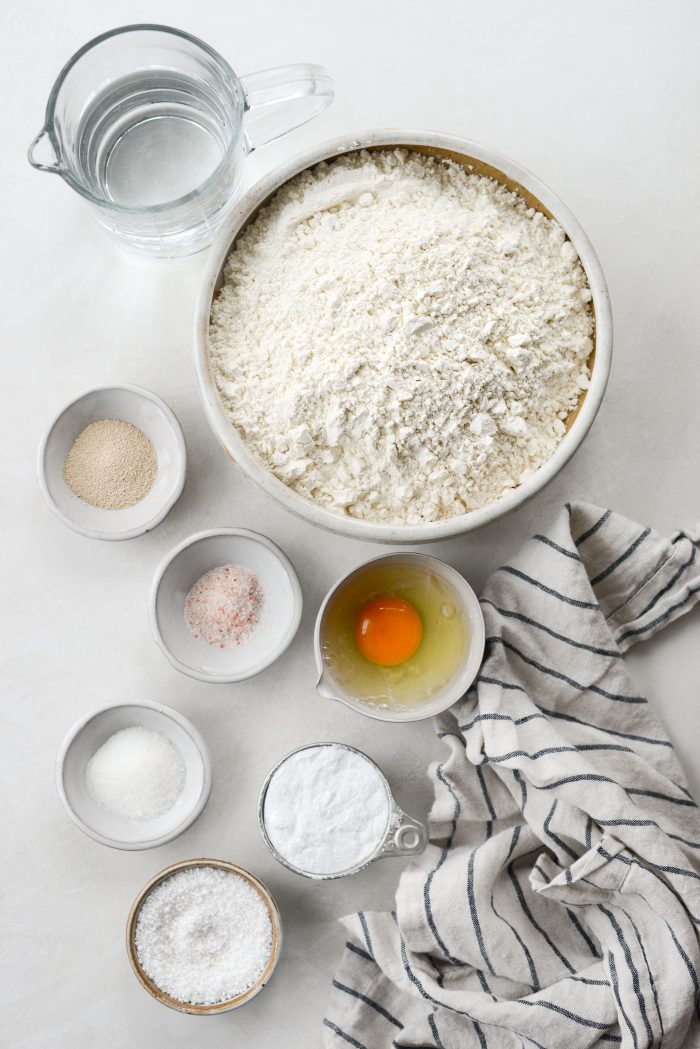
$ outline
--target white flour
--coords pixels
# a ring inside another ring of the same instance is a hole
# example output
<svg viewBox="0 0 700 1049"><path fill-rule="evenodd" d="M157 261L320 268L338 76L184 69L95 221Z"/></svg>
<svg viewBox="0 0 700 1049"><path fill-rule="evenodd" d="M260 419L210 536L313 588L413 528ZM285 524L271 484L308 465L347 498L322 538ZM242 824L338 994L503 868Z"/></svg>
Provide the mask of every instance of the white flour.
<svg viewBox="0 0 700 1049"><path fill-rule="evenodd" d="M317 874L334 874L346 871L368 859L383 838L389 819L389 803L383 779L374 766L363 757L336 744L324 744L306 748L290 756L273 775L266 792L263 817L266 831L273 846L291 865L302 871Z"/></svg>
<svg viewBox="0 0 700 1049"><path fill-rule="evenodd" d="M562 229L495 181L415 153L397 150L355 154L307 171L282 188L241 237L226 266L225 285L213 306L210 333L212 368L225 408L252 450L287 486L328 508L372 521L416 522L453 516L486 505L520 484L549 457L565 433L565 420L588 383L593 324L585 273Z"/></svg>

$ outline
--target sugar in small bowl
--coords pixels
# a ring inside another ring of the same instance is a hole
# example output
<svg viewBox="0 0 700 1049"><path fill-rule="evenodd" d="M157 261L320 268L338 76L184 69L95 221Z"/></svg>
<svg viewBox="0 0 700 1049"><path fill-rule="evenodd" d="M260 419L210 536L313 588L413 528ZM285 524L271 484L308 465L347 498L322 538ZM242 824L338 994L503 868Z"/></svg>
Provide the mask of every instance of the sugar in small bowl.
<svg viewBox="0 0 700 1049"><path fill-rule="evenodd" d="M270 978L279 958L282 940L281 919L276 903L262 882L247 870L227 861L202 858L178 862L155 875L138 895L130 911L126 932L127 953L134 973L144 989L162 1004L178 1011L198 1015L211 1015L232 1010L245 1004L259 993Z"/></svg>
<svg viewBox="0 0 700 1049"><path fill-rule="evenodd" d="M101 708L80 718L67 733L57 757L56 779L59 796L71 820L86 834L102 844L122 850L139 850L151 848L172 840L189 827L204 809L211 789L211 761L207 746L196 728L178 712L159 704L146 701L132 701Z"/></svg>

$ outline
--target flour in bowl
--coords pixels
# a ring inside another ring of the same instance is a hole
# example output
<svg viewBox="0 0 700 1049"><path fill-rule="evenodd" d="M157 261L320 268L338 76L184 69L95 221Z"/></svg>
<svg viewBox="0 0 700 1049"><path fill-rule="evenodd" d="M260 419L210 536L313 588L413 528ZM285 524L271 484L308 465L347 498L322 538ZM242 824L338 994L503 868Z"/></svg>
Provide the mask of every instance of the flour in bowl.
<svg viewBox="0 0 700 1049"><path fill-rule="evenodd" d="M454 163L399 149L355 153L305 171L284 186L239 237L225 267L225 284L212 306L210 333L211 367L224 407L250 449L285 485L327 509L370 521L418 523L452 517L486 505L522 484L553 452L566 431L565 422L589 383L593 328L590 291L578 255L561 227L497 182Z"/></svg>

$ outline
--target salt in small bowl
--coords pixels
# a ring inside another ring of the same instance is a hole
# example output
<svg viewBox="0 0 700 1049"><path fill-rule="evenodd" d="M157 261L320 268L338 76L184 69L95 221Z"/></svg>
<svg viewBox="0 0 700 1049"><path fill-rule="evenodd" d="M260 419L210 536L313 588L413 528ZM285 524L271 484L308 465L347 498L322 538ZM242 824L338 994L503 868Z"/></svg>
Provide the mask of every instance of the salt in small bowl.
<svg viewBox="0 0 700 1049"><path fill-rule="evenodd" d="M80 718L71 728L61 744L56 763L56 784L60 798L71 820L87 835L102 844L117 849L132 851L154 848L172 840L185 831L201 814L209 798L212 780L211 759L205 742L195 727L178 712L160 704L143 700L134 700L94 710ZM102 807L89 793L86 783L86 765L99 748L116 732L134 726L155 730L166 736L179 752L185 766L185 782L182 792L171 809L155 819L134 821L126 819Z"/></svg>
<svg viewBox="0 0 700 1049"><path fill-rule="evenodd" d="M143 887L133 904L128 917L126 929L126 944L127 954L134 973L142 987L158 1002L176 1011L197 1015L214 1015L238 1008L253 999L267 984L278 962L282 945L282 927L279 909L274 899L264 884L249 871L233 863L216 859L199 858L178 862L159 872ZM184 870L199 867L210 867L237 875L257 891L266 906L272 927L272 943L270 956L261 975L253 986L231 999L211 1004L201 1005L180 1001L160 989L143 970L139 960L135 942L136 927L141 907L151 891L170 877Z"/></svg>
<svg viewBox="0 0 700 1049"><path fill-rule="evenodd" d="M181 428L174 414L162 400L151 392L133 385L111 385L92 388L72 401L61 410L50 425L40 445L38 455L38 478L41 491L48 505L63 523L82 535L95 539L116 541L134 538L151 530L163 520L180 497L184 486L186 470L186 448ZM65 461L75 440L90 423L107 419L117 419L134 425L149 439L157 456L157 476L152 488L144 498L133 506L121 509L104 509L93 506L79 498L66 483L63 473Z"/></svg>
<svg viewBox="0 0 700 1049"><path fill-rule="evenodd" d="M199 532L187 539L166 556L156 571L150 595L149 616L154 639L172 666L182 673L199 680L217 683L237 682L254 676L275 661L287 648L297 632L302 613L302 595L298 577L289 559L270 539L256 532L240 528L226 528ZM263 601L259 620L253 632L238 645L222 648L194 637L187 628L184 615L185 602L190 589L199 578L210 570L229 563L241 565L257 574L263 593Z"/></svg>

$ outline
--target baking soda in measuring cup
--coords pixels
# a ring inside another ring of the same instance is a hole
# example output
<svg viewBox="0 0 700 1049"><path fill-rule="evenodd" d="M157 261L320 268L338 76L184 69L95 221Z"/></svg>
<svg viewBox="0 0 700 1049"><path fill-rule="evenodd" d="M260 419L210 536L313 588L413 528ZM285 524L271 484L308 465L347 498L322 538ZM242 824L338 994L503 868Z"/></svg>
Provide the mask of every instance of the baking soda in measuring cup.
<svg viewBox="0 0 700 1049"><path fill-rule="evenodd" d="M383 773L364 753L340 743L317 743L300 748L285 757L269 774L261 792L258 812L260 828L265 842L279 861L297 873L310 878L329 879L355 873L380 856L413 856L424 850L427 837L423 824L407 815L396 805Z"/></svg>
<svg viewBox="0 0 700 1049"><path fill-rule="evenodd" d="M134 250L159 257L180 257L205 248L239 188L246 156L257 147L276 138L320 113L333 100L333 84L323 68L299 64L239 78L212 48L184 32L161 26L129 26L106 33L84 46L64 67L50 95L44 127L30 147L29 158L34 168L60 174L69 185L92 204L101 223Z"/></svg>

